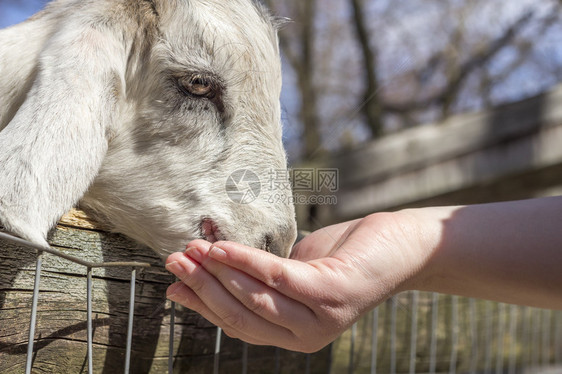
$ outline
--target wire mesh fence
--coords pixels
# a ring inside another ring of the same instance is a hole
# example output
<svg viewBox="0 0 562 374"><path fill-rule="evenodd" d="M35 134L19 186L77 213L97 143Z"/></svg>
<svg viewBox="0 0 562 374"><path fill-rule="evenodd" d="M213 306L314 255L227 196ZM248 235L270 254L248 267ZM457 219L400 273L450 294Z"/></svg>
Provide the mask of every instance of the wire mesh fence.
<svg viewBox="0 0 562 374"><path fill-rule="evenodd" d="M194 368L193 372L240 373L454 373L532 373L562 372L562 312L545 310L429 293L410 292L398 295L368 314L326 350L329 354L309 355L293 353L274 348L273 355L264 354L260 347L253 347L239 341L240 350L226 354L222 351L226 338L220 329L206 329L205 334L213 336L209 339L202 339L197 336L186 337L193 344L207 344L206 353L213 361L204 372ZM41 266L47 255L86 268L81 280L86 291L86 355L81 372L137 372L132 369L132 351L137 288L142 286L142 280L137 279L138 272L152 265L142 262L111 262L97 263L81 259L51 248L42 248L0 232L0 244L10 242L28 250L37 252L33 285L26 346L25 373L32 373L39 348L36 343L41 339L36 330L42 274L47 271ZM127 283L129 299L120 301L128 303L126 322L126 344L119 371L103 368L104 362L95 362L94 347L95 314L93 299L97 291L94 286L94 269L111 267L124 269L129 275ZM168 320L169 336L166 353L158 358L167 360L167 372L191 372L184 365L180 368L176 361L181 353L180 346L185 345L185 316L177 305L169 303L162 307L169 310ZM65 372L55 366L50 372ZM0 345L0 357L7 346Z"/></svg>
<svg viewBox="0 0 562 374"><path fill-rule="evenodd" d="M334 373L541 373L551 372L562 373L562 312L492 302L431 293L409 292L397 296L380 306L360 321L353 330L347 332L334 343L332 368Z"/></svg>

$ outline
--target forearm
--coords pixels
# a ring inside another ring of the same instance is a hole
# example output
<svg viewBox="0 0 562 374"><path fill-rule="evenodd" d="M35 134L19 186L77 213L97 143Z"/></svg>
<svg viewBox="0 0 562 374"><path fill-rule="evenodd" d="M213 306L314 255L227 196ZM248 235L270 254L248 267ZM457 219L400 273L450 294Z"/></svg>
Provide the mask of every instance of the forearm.
<svg viewBox="0 0 562 374"><path fill-rule="evenodd" d="M562 309L562 197L462 207L430 208L406 211L420 223L421 256L425 256L424 264L411 287L423 290L440 292L550 308Z"/></svg>
<svg viewBox="0 0 562 374"><path fill-rule="evenodd" d="M210 243L199 240L190 243L186 252L170 255L166 267L183 281L170 286L168 298L200 313L231 336L256 344L270 344L293 350L313 352L331 342L366 311L378 305L395 293L409 289L415 289L455 294L544 307L562 309L562 197L558 198L465 207L429 208L374 214L359 220L325 228L309 235L298 244L291 259L282 259L260 250L226 242Z"/></svg>

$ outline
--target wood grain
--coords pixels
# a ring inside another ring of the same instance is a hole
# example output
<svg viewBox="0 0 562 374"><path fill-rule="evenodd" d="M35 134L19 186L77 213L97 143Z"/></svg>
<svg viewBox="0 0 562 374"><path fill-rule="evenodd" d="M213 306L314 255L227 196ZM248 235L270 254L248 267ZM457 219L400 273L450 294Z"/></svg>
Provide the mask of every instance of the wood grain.
<svg viewBox="0 0 562 374"><path fill-rule="evenodd" d="M132 261L147 262L153 265L147 269L139 269L137 281L131 373L167 373L170 309L170 303L165 300L165 289L174 279L162 266L162 261L155 253L120 235L105 232L80 211L74 211L64 217L50 236L49 241L53 248L76 257L94 262ZM33 373L81 373L87 371L86 350L86 268L45 253L41 281ZM24 373L36 255L35 251L0 241L0 373ZM130 274L130 268L102 268L93 270L94 373L123 373L125 353ZM175 334L175 373L212 373L216 328L192 311L177 307ZM229 373L241 371L242 343L223 336L219 372ZM250 347L249 373L272 372L275 365L275 349L270 347ZM304 355L283 351L284 362L281 372L293 372L305 363ZM326 367L328 350L316 356L312 365Z"/></svg>

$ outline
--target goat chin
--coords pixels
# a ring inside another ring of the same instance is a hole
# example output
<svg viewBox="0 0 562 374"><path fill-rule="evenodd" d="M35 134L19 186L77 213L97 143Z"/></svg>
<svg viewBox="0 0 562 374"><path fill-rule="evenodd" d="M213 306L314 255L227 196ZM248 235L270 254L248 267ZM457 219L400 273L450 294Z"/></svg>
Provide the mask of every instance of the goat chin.
<svg viewBox="0 0 562 374"><path fill-rule="evenodd" d="M296 227L290 187L286 180L269 189L272 176L287 175L286 156L282 144L280 112L281 69L275 23L265 9L252 0L195 0L191 1L159 0L57 0L26 22L0 31L0 158L0 223L6 230L38 244L45 245L48 232L63 214L76 205L83 206L115 231L123 233L165 255L184 248L191 239L206 238L203 226L210 221L222 238L265 249L282 256L288 255L296 236ZM240 202L228 195L225 187L230 176L241 170L250 170L261 185L253 201Z"/></svg>

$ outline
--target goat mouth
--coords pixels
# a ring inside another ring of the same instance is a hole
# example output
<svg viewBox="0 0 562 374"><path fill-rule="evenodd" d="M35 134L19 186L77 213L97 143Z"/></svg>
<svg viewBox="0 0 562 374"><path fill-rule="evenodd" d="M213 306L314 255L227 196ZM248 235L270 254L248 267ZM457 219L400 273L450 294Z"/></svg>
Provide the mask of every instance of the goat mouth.
<svg viewBox="0 0 562 374"><path fill-rule="evenodd" d="M218 241L225 240L225 239L215 221L209 218L204 218L201 223L200 228L202 239L203 239L211 243L214 243Z"/></svg>

